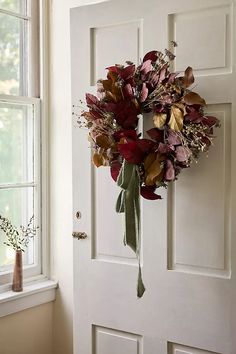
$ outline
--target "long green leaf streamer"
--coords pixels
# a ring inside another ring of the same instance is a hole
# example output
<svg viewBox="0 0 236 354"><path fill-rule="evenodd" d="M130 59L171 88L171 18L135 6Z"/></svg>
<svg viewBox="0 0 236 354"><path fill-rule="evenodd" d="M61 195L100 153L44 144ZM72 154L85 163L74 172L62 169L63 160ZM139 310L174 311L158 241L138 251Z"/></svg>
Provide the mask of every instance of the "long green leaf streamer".
<svg viewBox="0 0 236 354"><path fill-rule="evenodd" d="M145 287L142 280L142 276L140 262L140 249L141 245L140 230L140 179L138 169L136 165L128 163L126 160L124 160L117 181L117 185L122 189L118 197L116 205L116 211L119 213L124 213L125 220L124 243L130 247L136 254L138 260L139 266L138 278L137 285L137 295L140 299L142 297L145 291Z"/></svg>

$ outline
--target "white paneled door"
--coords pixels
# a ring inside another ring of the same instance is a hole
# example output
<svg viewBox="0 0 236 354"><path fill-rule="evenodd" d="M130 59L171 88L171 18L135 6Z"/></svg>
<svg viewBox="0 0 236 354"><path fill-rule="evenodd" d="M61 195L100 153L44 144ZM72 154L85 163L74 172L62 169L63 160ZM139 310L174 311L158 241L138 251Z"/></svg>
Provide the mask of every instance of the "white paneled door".
<svg viewBox="0 0 236 354"><path fill-rule="evenodd" d="M175 70L182 71L189 65L194 67L197 90L208 102L207 111L221 119L221 128L216 130L217 137L208 157L203 156L197 166L183 172L178 181L167 190L162 191L163 201L142 201L142 268L146 291L141 300L136 297L137 262L132 252L123 246L122 217L115 212L115 203L119 190L111 179L109 169L104 167L97 169L91 165L91 150L88 143L86 130L79 129L73 120L73 232L86 232L88 238L74 241L74 354L236 354L236 146L236 47L235 43L236 23L235 12L236 0L115 0L98 4L71 9L72 104L84 99L85 92L95 92L96 80L106 75L104 68L115 63L122 63L129 59L137 64L145 52L155 49L161 50L167 47L170 40L177 40ZM149 123L147 116L142 127L146 130Z"/></svg>

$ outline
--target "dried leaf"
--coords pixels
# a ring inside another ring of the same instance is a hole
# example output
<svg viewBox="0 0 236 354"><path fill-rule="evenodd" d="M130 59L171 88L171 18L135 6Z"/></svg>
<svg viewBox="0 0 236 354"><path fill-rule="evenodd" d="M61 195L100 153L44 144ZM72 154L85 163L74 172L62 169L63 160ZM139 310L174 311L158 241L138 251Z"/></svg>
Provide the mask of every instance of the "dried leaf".
<svg viewBox="0 0 236 354"><path fill-rule="evenodd" d="M100 135L96 137L96 144L100 147L106 149L107 149L111 147L112 143L108 136L104 135Z"/></svg>
<svg viewBox="0 0 236 354"><path fill-rule="evenodd" d="M121 69L120 76L121 78L125 80L126 80L133 76L135 72L135 65L133 64L134 65L130 65L126 67L122 70Z"/></svg>
<svg viewBox="0 0 236 354"><path fill-rule="evenodd" d="M188 105L206 105L206 102L205 101L201 96L194 92L190 92L186 94L183 98L184 102Z"/></svg>
<svg viewBox="0 0 236 354"><path fill-rule="evenodd" d="M155 185L156 181L158 180L158 176L161 174L162 170L161 162L162 160L159 155L155 154L156 153L152 153L148 155L144 162L145 174L145 184L148 186Z"/></svg>
<svg viewBox="0 0 236 354"><path fill-rule="evenodd" d="M149 136L149 137L157 142L163 142L164 137L164 133L163 129L162 131L156 128L153 128L151 129L146 132Z"/></svg>
<svg viewBox="0 0 236 354"><path fill-rule="evenodd" d="M144 162L144 167L145 171L147 171L151 165L155 160L156 158L156 154L153 152L154 153L150 153L146 158Z"/></svg>
<svg viewBox="0 0 236 354"><path fill-rule="evenodd" d="M146 85L146 83L143 83L140 95L140 102L144 102L146 99L148 95L148 89Z"/></svg>
<svg viewBox="0 0 236 354"><path fill-rule="evenodd" d="M130 98L132 98L134 95L132 86L128 83L128 84L125 85L123 89L123 93L125 97Z"/></svg>
<svg viewBox="0 0 236 354"><path fill-rule="evenodd" d="M142 197L149 200L154 200L161 199L163 198L159 195L155 194L156 186L142 186L140 190L140 193Z"/></svg>
<svg viewBox="0 0 236 354"><path fill-rule="evenodd" d="M171 113L169 123L168 123L171 129L175 131L181 131L183 127L183 111L178 107L174 105L174 106L171 107Z"/></svg>
<svg viewBox="0 0 236 354"><path fill-rule="evenodd" d="M176 158L179 162L183 162L188 161L188 160L191 155L191 151L183 146L177 146L176 149L176 155L175 153Z"/></svg>
<svg viewBox="0 0 236 354"><path fill-rule="evenodd" d="M171 160L167 160L166 162L165 171L165 178L167 181L171 181L175 179L175 170L173 164Z"/></svg>
<svg viewBox="0 0 236 354"><path fill-rule="evenodd" d="M87 93L86 94L86 102L88 106L99 106L100 102L97 97L91 94Z"/></svg>
<svg viewBox="0 0 236 354"><path fill-rule="evenodd" d="M111 176L116 183L118 176L120 172L121 166L122 166L120 162L118 161L113 161L111 164L110 173L111 171Z"/></svg>
<svg viewBox="0 0 236 354"><path fill-rule="evenodd" d="M143 74L146 74L151 71L152 67L152 61L149 59L144 62L143 63L140 70Z"/></svg>
<svg viewBox="0 0 236 354"><path fill-rule="evenodd" d="M105 166L106 164L106 160L104 156L105 155L100 154L95 152L93 156L93 162L96 167Z"/></svg>
<svg viewBox="0 0 236 354"><path fill-rule="evenodd" d="M183 86L187 88L193 84L194 82L194 80L193 71L191 67L187 67L186 71L185 69L185 74L183 82Z"/></svg>
<svg viewBox="0 0 236 354"><path fill-rule="evenodd" d="M156 51L151 51L149 52L144 56L143 61L144 62L148 60L154 61L153 62L157 60L158 54L158 52Z"/></svg>
<svg viewBox="0 0 236 354"><path fill-rule="evenodd" d="M154 124L156 128L160 129L165 125L167 117L167 114L165 113L155 113L155 115L153 117Z"/></svg>

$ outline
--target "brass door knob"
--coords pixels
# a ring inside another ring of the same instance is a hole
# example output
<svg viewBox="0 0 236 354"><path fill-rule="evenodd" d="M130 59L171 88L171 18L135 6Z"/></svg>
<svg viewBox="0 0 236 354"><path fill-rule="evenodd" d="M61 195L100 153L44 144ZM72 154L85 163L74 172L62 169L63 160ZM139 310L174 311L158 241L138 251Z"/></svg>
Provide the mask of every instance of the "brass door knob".
<svg viewBox="0 0 236 354"><path fill-rule="evenodd" d="M86 239L88 237L86 233L84 232L73 232L72 235L73 238L77 238L78 240L82 239Z"/></svg>

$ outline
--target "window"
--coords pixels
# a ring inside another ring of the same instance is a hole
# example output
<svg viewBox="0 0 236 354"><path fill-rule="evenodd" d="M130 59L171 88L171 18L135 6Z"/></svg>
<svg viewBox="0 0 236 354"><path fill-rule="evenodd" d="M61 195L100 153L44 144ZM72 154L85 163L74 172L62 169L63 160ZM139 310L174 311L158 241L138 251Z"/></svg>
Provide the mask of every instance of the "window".
<svg viewBox="0 0 236 354"><path fill-rule="evenodd" d="M41 155L40 148L42 143L40 129L41 131L40 100L39 95L40 89L39 40L39 0L0 0L0 214L11 219L15 226L26 225L32 215L34 215L35 223L39 227L37 236L32 241L24 255L24 277L32 277L41 273L41 199ZM0 285L9 283L14 259L14 252L8 247L4 245L4 234L0 234Z"/></svg>

